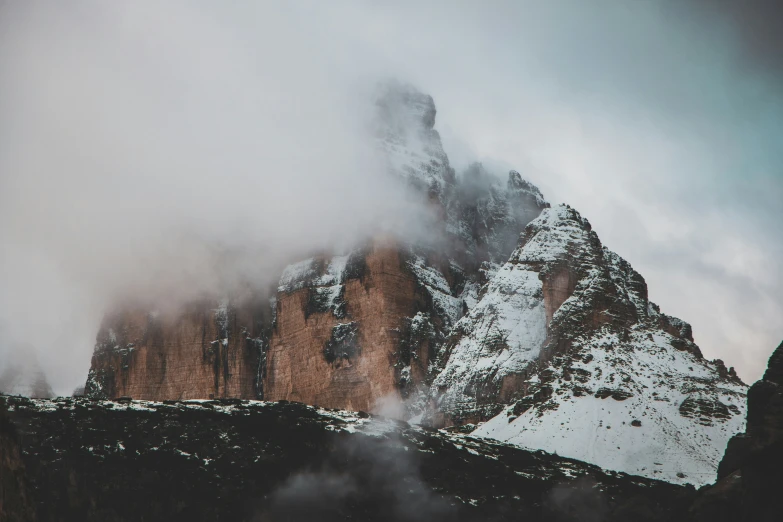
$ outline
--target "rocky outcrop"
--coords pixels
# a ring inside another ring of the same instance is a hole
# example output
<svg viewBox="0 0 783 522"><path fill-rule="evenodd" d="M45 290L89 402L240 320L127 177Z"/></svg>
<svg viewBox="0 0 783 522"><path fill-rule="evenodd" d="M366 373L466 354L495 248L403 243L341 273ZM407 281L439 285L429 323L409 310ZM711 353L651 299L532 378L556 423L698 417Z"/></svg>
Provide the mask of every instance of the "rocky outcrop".
<svg viewBox="0 0 783 522"><path fill-rule="evenodd" d="M322 406L358 410L373 410L379 401L405 402L409 410L419 409L434 376L434 364L446 334L461 315L466 304L459 294L464 288L464 274L440 253L387 239L375 241L346 255L308 259L287 267L280 281L270 345L266 358L265 400L293 400Z"/></svg>
<svg viewBox="0 0 783 522"><path fill-rule="evenodd" d="M176 311L164 313L138 306L126 306L106 316L99 332L84 393L93 398L115 398L125 396L143 399L175 399L224 397L255 398L261 394L262 386L263 356L270 319L268 304L254 299L205 300L190 303Z"/></svg>
<svg viewBox="0 0 783 522"><path fill-rule="evenodd" d="M327 407L369 411L380 398L393 394L398 396L402 384L419 385L426 377L432 345L424 341L401 350L406 325L405 319L430 308L429 295L406 263L404 252L396 244L376 242L367 248L354 251L348 255L308 260L288 267L283 275L276 303L276 318L266 362L265 398L271 400L292 400Z"/></svg>
<svg viewBox="0 0 783 522"><path fill-rule="evenodd" d="M16 430L8 418L6 401L5 397L0 396L0 520L10 522L31 522L35 520L35 511L23 462Z"/></svg>
<svg viewBox="0 0 783 522"><path fill-rule="evenodd" d="M693 489L628 475L604 472L595 466L549 454L525 450L363 414L315 408L299 404L228 400L178 402L104 401L65 398L39 401L20 398L10 400L11 418L22 439L22 457L34 488L38 520L71 520L110 522L146 520L233 521L267 520L468 521L503 521L679 521L694 495Z"/></svg>
<svg viewBox="0 0 783 522"><path fill-rule="evenodd" d="M780 485L783 481L783 342L771 355L765 375L751 387L747 396L747 426L746 431L733 437L729 442L718 470L718 480L716 484L699 492L699 496L691 510L692 519L699 522L746 521L768 521L779 520L783 511L783 499L780 495Z"/></svg>

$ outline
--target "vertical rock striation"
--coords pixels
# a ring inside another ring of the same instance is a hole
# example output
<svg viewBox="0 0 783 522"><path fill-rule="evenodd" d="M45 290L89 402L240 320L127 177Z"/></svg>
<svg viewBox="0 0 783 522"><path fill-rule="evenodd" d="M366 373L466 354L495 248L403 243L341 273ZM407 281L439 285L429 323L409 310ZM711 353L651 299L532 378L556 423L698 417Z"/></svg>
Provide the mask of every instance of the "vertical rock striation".
<svg viewBox="0 0 783 522"><path fill-rule="evenodd" d="M369 248L356 250L345 256L310 259L288 267L282 278L276 303L276 318L267 359L265 398L271 400L284 399L335 408L369 411L378 399L396 391L400 376L396 371L402 319L423 307L423 296L396 245L374 243ZM427 355L425 350L415 355L426 365Z"/></svg>
<svg viewBox="0 0 783 522"><path fill-rule="evenodd" d="M266 306L252 300L234 303L231 299L215 300L206 299L190 303L173 313L162 313L142 307L126 307L105 317L99 332L85 389L85 395L95 398L114 398L126 396L142 399L233 398L256 398L261 394L264 348L266 341Z"/></svg>

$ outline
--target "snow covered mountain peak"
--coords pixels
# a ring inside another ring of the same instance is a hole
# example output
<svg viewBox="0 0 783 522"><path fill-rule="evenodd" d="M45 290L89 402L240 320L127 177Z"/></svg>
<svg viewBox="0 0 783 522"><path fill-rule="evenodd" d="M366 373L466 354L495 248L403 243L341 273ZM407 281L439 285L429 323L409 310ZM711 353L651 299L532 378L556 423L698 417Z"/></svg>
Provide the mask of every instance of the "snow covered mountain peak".
<svg viewBox="0 0 783 522"><path fill-rule="evenodd" d="M420 92L410 85L390 80L380 85L376 103L376 137L379 147L383 152L391 172L404 178L414 187L428 194L430 198L444 202L447 193L455 181L455 174L442 145L439 133L434 129L436 110L432 97Z"/></svg>
<svg viewBox="0 0 783 522"><path fill-rule="evenodd" d="M688 323L664 314L648 300L646 282L626 261L603 246L587 220L567 205L546 209L525 228L518 247L482 290L475 306L455 325L447 345L444 368L433 383L433 392L446 423L475 423L485 421L473 434L546 450L595 463L603 467L678 482L703 483L712 482L725 442L744 425L746 386L719 361L706 361L693 341Z"/></svg>
<svg viewBox="0 0 783 522"><path fill-rule="evenodd" d="M274 298L235 299L215 309L214 299L193 304L162 322L143 310L126 310L107 319L98 337L87 389L90 396L154 399L228 397L296 401L323 407L371 411L389 397L405 419L439 428L454 425L461 431L573 457L611 469L677 482L711 482L726 441L744 425L746 386L720 361L705 361L686 322L663 313L648 298L646 281L626 260L604 247L589 221L568 205L550 206L539 190L516 171L499 173L478 162L455 173L435 128L436 109L432 98L405 84L390 82L379 87L373 136L391 175L412 188L410 195L432 209L433 220L425 225L427 239L374 237L335 256L327 253L291 264L282 271Z"/></svg>

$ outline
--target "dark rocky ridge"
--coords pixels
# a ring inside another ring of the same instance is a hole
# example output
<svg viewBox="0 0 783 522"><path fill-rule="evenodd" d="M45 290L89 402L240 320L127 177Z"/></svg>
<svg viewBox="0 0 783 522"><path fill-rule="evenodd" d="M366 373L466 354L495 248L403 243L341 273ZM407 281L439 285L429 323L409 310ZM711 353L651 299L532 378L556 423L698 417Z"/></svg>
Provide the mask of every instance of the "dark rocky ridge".
<svg viewBox="0 0 783 522"><path fill-rule="evenodd" d="M592 465L540 452L531 452L458 434L412 427L404 423L336 410L324 410L293 403L265 403L231 400L153 403L134 401L107 402L84 399L33 400L13 397L7 399L10 419L17 432L39 520L123 521L150 520L212 521L217 520L436 520L615 521L679 521L692 499L695 490L620 473L607 473Z"/></svg>
<svg viewBox="0 0 783 522"><path fill-rule="evenodd" d="M29 487L16 430L8 417L4 398L0 395L0 519L4 522L29 522L35 520L35 514L33 502L29 492Z"/></svg>
<svg viewBox="0 0 783 522"><path fill-rule="evenodd" d="M729 442L724 457L719 466L717 483L700 491L699 496L691 511L694 520L700 522L746 521L763 522L780 520L783 515L783 497L780 493L780 487L783 482L783 343L781 343L770 357L767 369L762 379L751 386L747 398L747 427L745 432L734 436Z"/></svg>

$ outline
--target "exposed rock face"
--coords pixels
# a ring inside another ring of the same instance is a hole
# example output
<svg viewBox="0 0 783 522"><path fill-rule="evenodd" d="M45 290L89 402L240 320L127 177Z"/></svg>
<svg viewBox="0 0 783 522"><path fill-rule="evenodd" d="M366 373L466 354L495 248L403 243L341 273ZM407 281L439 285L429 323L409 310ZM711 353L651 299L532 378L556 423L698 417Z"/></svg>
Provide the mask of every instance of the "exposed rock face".
<svg viewBox="0 0 783 522"><path fill-rule="evenodd" d="M239 302L236 306L229 298L218 301L205 300L189 304L174 314L165 314L143 308L126 307L115 313L106 316L99 332L85 391L87 396L99 398L114 398L125 396L148 399L165 398L179 399L224 397L255 398L261 394L261 374L263 370L263 350L267 333L265 324L268 320L268 306L253 301Z"/></svg>
<svg viewBox="0 0 783 522"><path fill-rule="evenodd" d="M730 440L718 471L718 483L702 491L691 511L694 520L719 522L726 521L778 521L783 511L783 499L780 494L780 485L783 481L783 342L771 355L765 375L751 387L747 396L747 427L745 433L736 435Z"/></svg>
<svg viewBox="0 0 783 522"><path fill-rule="evenodd" d="M541 448L628 472L680 482L710 483L726 441L744 425L744 385L719 362L705 361L692 341L689 325L663 314L647 298L646 282L622 258L604 248L586 220L566 205L547 209L526 228L518 248L490 281L478 303L455 327L447 349L448 361L434 383L438 413L447 415L447 422L478 422L495 416L473 434L490 437L533 448Z"/></svg>
<svg viewBox="0 0 783 522"><path fill-rule="evenodd" d="M391 396L391 400L407 398L411 409L419 409L434 376L434 362L447 333L462 314L465 304L459 294L464 277L459 267L453 266L440 254L390 241L379 240L347 255L310 259L288 266L281 279L276 306L275 321L266 362L265 398L271 400L293 400L324 406L366 411L372 410L378 401Z"/></svg>
<svg viewBox="0 0 783 522"><path fill-rule="evenodd" d="M0 393L11 395L18 395L35 398L46 398L53 397L54 393L43 371L40 366L35 348L28 344L22 344L17 346L9 352L9 359L3 362L3 368L0 372Z"/></svg>
<svg viewBox="0 0 783 522"><path fill-rule="evenodd" d="M404 318L415 315L418 310L429 308L424 291L406 264L402 251L393 244L376 244L365 250L357 250L346 256L337 256L327 259L310 259L287 268L282 279L276 306L276 320L267 359L265 398L272 400L290 400L329 407L366 411L371 410L379 398L398 392L401 376L401 354L399 349ZM414 346L413 358L416 362L409 377L417 383L422 381L427 371L429 356L428 345Z"/></svg>
<svg viewBox="0 0 783 522"><path fill-rule="evenodd" d="M595 466L541 452L532 452L467 437L348 412L319 409L298 404L226 400L158 403L136 401L106 402L83 399L33 400L18 398L10 400L12 421L22 437L22 455L31 481L38 520L73 520L109 522L146 520L233 521L319 520L416 521L586 521L679 521L694 495L693 489L637 477L604 472Z"/></svg>
<svg viewBox="0 0 783 522"><path fill-rule="evenodd" d="M11 423L6 412L6 401L5 397L0 397L0 520L10 522L31 522L35 520L35 510L29 491L29 486L15 428Z"/></svg>

